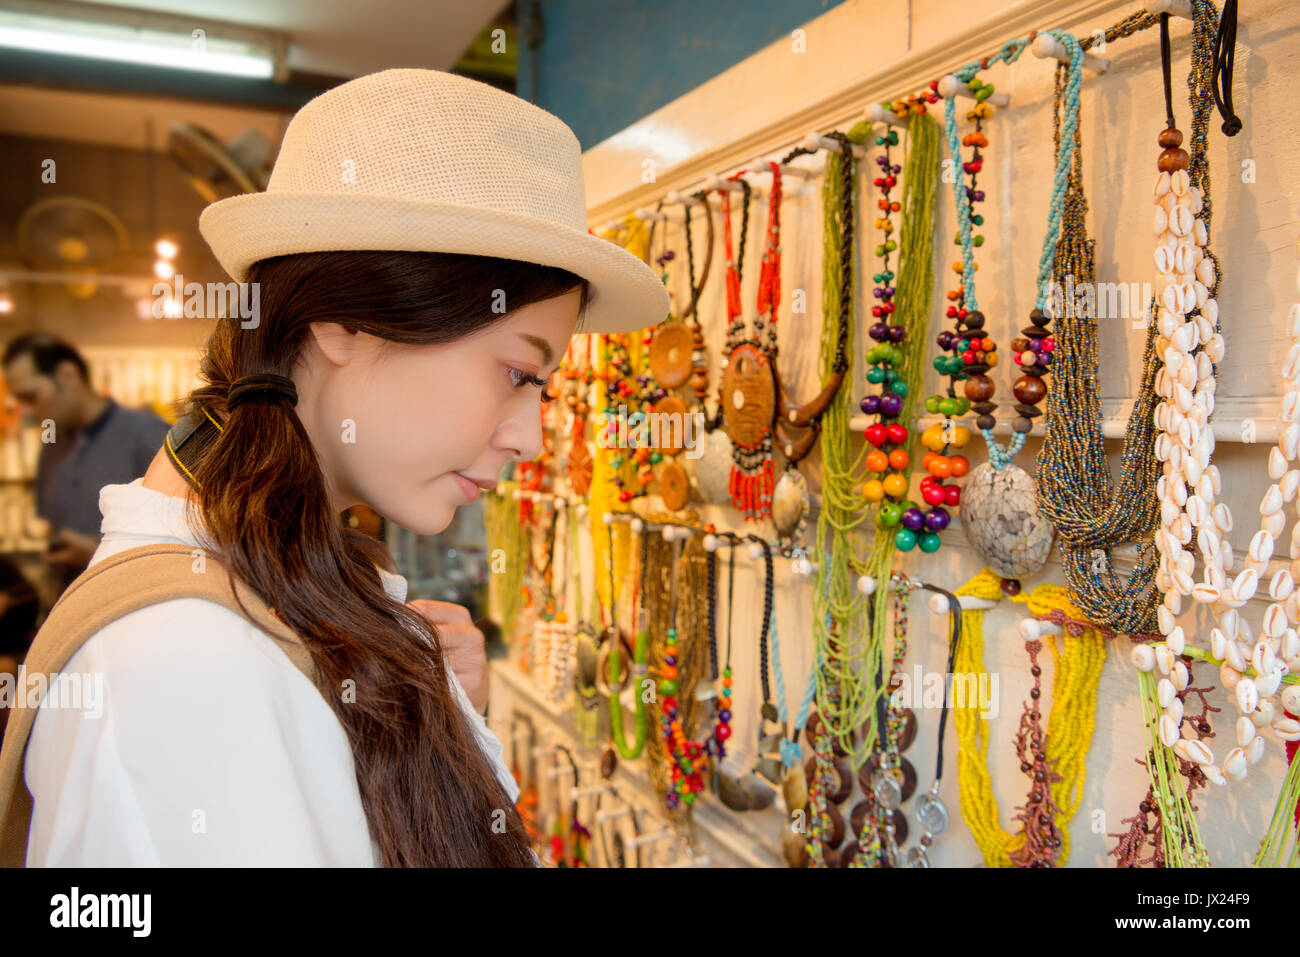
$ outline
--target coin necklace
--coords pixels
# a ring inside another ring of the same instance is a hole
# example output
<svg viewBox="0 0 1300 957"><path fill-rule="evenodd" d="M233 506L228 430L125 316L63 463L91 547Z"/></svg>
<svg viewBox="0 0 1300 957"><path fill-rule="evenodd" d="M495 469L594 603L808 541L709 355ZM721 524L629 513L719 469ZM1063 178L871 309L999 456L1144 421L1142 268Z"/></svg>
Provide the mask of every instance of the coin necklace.
<svg viewBox="0 0 1300 957"><path fill-rule="evenodd" d="M863 771L871 771L870 776L860 774L859 779L868 798L853 811L854 832L860 837L850 867L895 867L899 865L898 850L907 838L907 822L900 806L911 796L916 784L916 772L902 754L916 737L916 720L914 712L901 704L894 694L901 685L903 664L907 647L907 604L910 593L917 585L905 576L895 572L890 580L894 600L893 609L894 638L889 686L891 691L890 699L877 699L877 750Z"/></svg>
<svg viewBox="0 0 1300 957"><path fill-rule="evenodd" d="M704 275L696 285L688 203L686 210L686 229L690 300L681 317L671 315L656 327L650 338L645 377L656 386L648 398L658 428L651 433L656 446L649 454L650 466L659 468L656 475L657 489L667 509L677 512L685 507L689 499L690 485L686 469L674 458L685 449L685 442L693 436L694 422L686 402L672 392L690 381L698 381L703 366L704 383L707 388L707 354L704 350L703 334L698 321L688 322L696 312L700 294L707 278L712 249L710 243L706 254ZM663 267L675 257L671 250L667 250L655 260ZM651 242L658 223L656 219L651 225ZM661 277L667 282L668 275L665 269ZM709 216L710 233L713 222Z"/></svg>

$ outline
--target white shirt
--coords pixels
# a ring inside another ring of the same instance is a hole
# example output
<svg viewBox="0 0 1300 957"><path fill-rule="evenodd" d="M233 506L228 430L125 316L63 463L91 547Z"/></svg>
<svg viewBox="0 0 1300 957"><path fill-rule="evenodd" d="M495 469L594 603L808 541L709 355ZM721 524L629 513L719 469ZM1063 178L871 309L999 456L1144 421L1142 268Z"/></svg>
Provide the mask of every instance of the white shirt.
<svg viewBox="0 0 1300 957"><path fill-rule="evenodd" d="M99 708L47 707L48 696L38 710L25 761L25 782L35 801L26 859L27 866L375 866L381 862L362 808L351 749L342 725L318 691L269 637L239 615L203 598L173 599L133 611L101 629L70 659L63 673L103 676ZM109 484L100 490L103 537L90 565L125 549L153 543L199 544L185 521L185 500L145 488L139 478L128 484ZM520 791L503 759L505 750L449 669L451 682L484 750L513 802ZM404 603L407 581L380 569L387 593Z"/></svg>

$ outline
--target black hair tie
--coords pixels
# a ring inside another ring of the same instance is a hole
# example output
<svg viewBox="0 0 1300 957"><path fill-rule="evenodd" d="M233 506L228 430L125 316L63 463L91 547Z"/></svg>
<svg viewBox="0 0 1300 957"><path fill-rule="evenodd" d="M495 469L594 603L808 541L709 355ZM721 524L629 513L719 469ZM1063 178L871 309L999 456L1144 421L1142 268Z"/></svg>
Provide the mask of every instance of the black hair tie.
<svg viewBox="0 0 1300 957"><path fill-rule="evenodd" d="M296 387L292 379L275 373L259 373L242 376L231 385L226 400L227 412L246 402L261 400L272 400L278 397L287 398L291 405L296 405L298 398Z"/></svg>

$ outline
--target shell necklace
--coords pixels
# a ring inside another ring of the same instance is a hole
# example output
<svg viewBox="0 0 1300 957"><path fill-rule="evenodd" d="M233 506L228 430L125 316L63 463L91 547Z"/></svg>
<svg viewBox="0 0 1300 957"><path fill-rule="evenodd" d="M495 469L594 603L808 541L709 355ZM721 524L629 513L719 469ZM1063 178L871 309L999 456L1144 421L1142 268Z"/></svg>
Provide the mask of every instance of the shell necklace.
<svg viewBox="0 0 1300 957"><path fill-rule="evenodd" d="M1159 668L1158 700L1164 711L1158 723L1159 740L1183 759L1195 763L1216 784L1243 779L1264 754L1266 745L1256 730L1270 725L1283 741L1300 740L1300 722L1278 713L1272 701L1287 674L1300 668L1300 639L1294 626L1300 619L1300 597L1294 589L1300 567L1300 525L1291 540L1292 569L1281 569L1272 579L1259 641L1238 610L1252 598L1286 522L1282 509L1300 489L1300 469L1288 469L1300 449L1300 423L1294 420L1300 393L1300 323L1294 314L1289 331L1293 341L1283 366L1283 418L1287 424L1269 458L1271 484L1260 503L1261 527L1250 542L1245 568L1229 583L1225 572L1232 564L1232 547L1222 536L1233 528L1228 503L1214 501L1222 486L1217 467L1209 463L1215 440L1207 421L1214 408L1215 366L1225 355L1215 295L1219 278L1209 241L1208 169L1204 162L1204 120L1194 116L1192 149L1200 162L1192 164L1173 121L1170 103L1167 19L1161 19L1168 127L1160 134L1159 172L1155 185L1156 293L1160 308L1157 350L1164 362L1155 387L1164 400L1156 411L1156 453L1165 465L1157 486L1163 524L1155 539L1161 557L1155 583L1165 594L1157 615L1163 642L1134 648L1133 661L1143 672ZM1174 623L1186 596L1210 606L1219 623L1210 634L1211 661L1221 666L1221 682L1233 693L1241 715L1236 726L1238 744L1219 764L1205 742L1183 738L1183 708L1177 692L1185 689L1190 677L1182 656L1205 658L1204 651L1188 645L1184 629ZM1213 41L1212 4L1197 4L1193 71L1204 68L1205 51ZM1205 558L1203 580L1194 583L1195 554L1188 549L1195 529L1196 545Z"/></svg>

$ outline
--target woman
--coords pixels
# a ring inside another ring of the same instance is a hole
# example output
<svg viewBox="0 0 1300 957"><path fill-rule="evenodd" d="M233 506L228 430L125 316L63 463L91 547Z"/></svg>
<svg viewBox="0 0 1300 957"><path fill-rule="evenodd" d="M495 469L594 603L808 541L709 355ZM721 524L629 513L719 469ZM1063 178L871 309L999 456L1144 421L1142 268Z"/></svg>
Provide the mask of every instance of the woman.
<svg viewBox="0 0 1300 957"><path fill-rule="evenodd" d="M204 210L199 226L225 270L258 291L255 314L220 319L209 341L188 412L141 480L101 490L104 539L90 566L121 550L150 543L193 544L251 587L308 648L321 692L254 622L197 597L168 600L133 611L96 632L62 670L103 676L103 715L41 707L31 731L24 776L33 800L28 865L209 864L533 866L502 751L462 684L440 631L465 633L466 621L438 626L405 601L405 584L377 543L341 527L339 512L359 502L417 533L436 534L511 461L528 461L541 451L539 394L575 332L621 332L653 325L667 313L667 295L653 271L627 252L586 233L579 145L559 119L493 87L437 71L391 70L353 80L309 102L290 123L267 192L226 199Z"/></svg>

